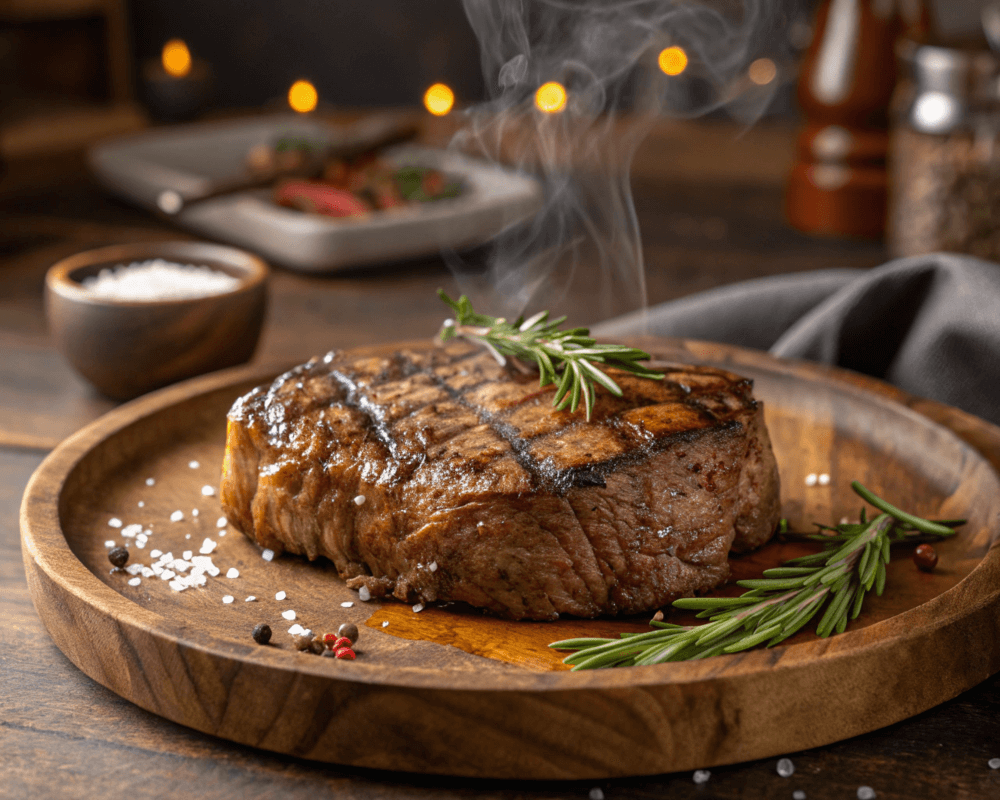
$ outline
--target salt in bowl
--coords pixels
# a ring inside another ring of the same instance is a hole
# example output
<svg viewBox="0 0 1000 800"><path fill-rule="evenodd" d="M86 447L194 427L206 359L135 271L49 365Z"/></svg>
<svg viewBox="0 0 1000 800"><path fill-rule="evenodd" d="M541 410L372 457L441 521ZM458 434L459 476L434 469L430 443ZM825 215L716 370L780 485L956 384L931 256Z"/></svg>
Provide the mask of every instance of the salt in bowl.
<svg viewBox="0 0 1000 800"><path fill-rule="evenodd" d="M249 361L256 347L266 310L268 267L260 258L236 248L201 242L161 242L118 245L79 253L54 264L46 274L45 290L46 312L50 330L59 349L76 371L106 396L123 401L173 382ZM223 292L192 297L145 300L104 297L85 287L83 281L107 269L157 259L177 264L208 267L238 279L238 285Z"/></svg>

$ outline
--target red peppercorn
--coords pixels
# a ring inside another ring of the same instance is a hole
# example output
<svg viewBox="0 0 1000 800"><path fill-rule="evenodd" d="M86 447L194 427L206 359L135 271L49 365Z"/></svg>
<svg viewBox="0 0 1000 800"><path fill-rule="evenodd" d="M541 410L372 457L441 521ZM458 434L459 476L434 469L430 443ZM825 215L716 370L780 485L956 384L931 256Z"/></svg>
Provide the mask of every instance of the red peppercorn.
<svg viewBox="0 0 1000 800"><path fill-rule="evenodd" d="M914 552L913 559L915 564L921 571L930 572L934 570L938 562L938 557L936 552L932 545L925 543L919 545Z"/></svg>
<svg viewBox="0 0 1000 800"><path fill-rule="evenodd" d="M339 659L355 659L356 655L355 651L349 647L341 647L335 651L335 657Z"/></svg>

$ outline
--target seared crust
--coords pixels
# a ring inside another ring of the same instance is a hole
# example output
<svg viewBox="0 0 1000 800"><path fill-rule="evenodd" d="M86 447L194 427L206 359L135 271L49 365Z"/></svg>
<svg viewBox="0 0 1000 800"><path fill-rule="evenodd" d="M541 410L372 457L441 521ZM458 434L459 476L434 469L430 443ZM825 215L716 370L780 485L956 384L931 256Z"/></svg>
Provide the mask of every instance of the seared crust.
<svg viewBox="0 0 1000 800"><path fill-rule="evenodd" d="M729 548L752 549L770 538L778 519L778 478L760 404L752 399L750 381L709 367L676 366L661 383L613 372L625 395L620 399L601 392L591 420L552 408L552 387L539 391L537 379L505 369L477 348L458 342L430 350L403 350L388 358L335 352L296 368L239 399L230 412L220 500L231 523L265 548L331 559L350 586L412 602L463 601L512 618L550 619L564 613L585 617L650 611L677 597L711 589L727 578Z"/></svg>

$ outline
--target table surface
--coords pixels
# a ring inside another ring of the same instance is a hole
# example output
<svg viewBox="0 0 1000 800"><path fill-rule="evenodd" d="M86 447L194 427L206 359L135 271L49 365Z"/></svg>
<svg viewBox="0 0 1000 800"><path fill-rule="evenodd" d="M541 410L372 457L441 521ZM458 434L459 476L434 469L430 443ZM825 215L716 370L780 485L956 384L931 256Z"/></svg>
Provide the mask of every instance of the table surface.
<svg viewBox="0 0 1000 800"><path fill-rule="evenodd" d="M790 798L799 789L809 798L855 798L861 785L874 788L879 798L1000 798L1000 770L989 769L988 760L1000 757L1000 677L996 676L955 699L905 722L848 741L789 755L796 768L792 778L777 775L777 758L713 769L707 783L695 784L691 773L584 783L546 783L475 781L369 771L313 763L240 746L178 726L129 704L79 672L50 641L30 602L21 561L17 513L24 486L48 449L116 404L97 395L67 367L47 336L42 299L43 273L60 257L109 243L190 238L165 222L107 196L89 177L79 152L8 164L0 188L0 640L0 798L139 798L164 796L313 798L333 794L353 798L595 798L599 790L605 798ZM783 178L790 164L795 131L779 127L739 131L722 123L659 125L639 149L632 172L646 261L651 304L727 283L779 273L835 267L872 267L885 260L881 244L809 237L788 228L782 217ZM444 315L433 290L456 286L442 259L430 258L327 276L309 276L274 270L270 314L255 362L279 367L331 349L433 334ZM579 291L563 301L574 319L589 319L587 295ZM440 127L425 130L426 141L440 142L447 133Z"/></svg>

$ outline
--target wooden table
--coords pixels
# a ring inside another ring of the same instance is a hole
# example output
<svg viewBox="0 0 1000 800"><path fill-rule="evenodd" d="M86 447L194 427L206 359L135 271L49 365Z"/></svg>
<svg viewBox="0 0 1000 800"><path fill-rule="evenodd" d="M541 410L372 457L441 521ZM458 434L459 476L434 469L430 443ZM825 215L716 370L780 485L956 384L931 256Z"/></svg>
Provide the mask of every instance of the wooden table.
<svg viewBox="0 0 1000 800"><path fill-rule="evenodd" d="M776 775L776 759L714 769L708 782L697 786L690 773L588 784L530 784L467 781L324 766L239 746L185 729L130 705L80 673L49 640L31 604L21 564L17 512L23 487L47 450L115 404L94 394L65 364L47 337L41 294L44 271L62 256L102 244L189 237L163 222L106 196L88 176L79 153L11 163L0 187L0 630L0 797L23 798L192 796L312 798L334 794L346 797L520 797L613 798L790 798L800 789L810 798L855 798L860 786L873 786L879 798L971 798L1000 796L1000 770L990 770L987 760L1000 757L1000 677L994 677L956 699L904 723L838 744L790 755L797 772L789 779ZM651 302L659 302L729 282L778 273L842 266L871 267L885 259L879 244L807 238L791 230L781 221L782 180L790 161L792 130L760 128L741 136L724 125L703 123L659 127L638 152L634 173L637 210L643 234ZM256 361L277 367L328 349L433 334L444 315L433 290L456 287L442 260L433 258L320 278L275 270L270 317ZM587 297L579 294L565 301L575 319L587 319Z"/></svg>

